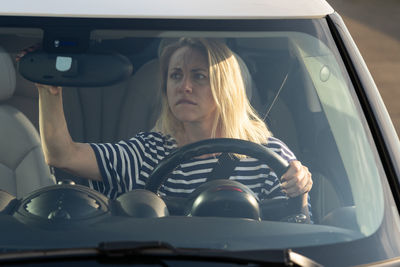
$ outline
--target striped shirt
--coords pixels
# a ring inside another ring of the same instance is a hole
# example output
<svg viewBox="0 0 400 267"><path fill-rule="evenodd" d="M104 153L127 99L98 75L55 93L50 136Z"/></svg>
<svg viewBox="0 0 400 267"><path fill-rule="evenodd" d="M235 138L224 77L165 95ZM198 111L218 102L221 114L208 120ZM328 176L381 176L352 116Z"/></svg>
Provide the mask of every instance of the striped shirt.
<svg viewBox="0 0 400 267"><path fill-rule="evenodd" d="M156 132L142 132L127 141L121 141L115 144L106 143L104 144L90 144L95 153L98 164L103 180L102 182L89 180L90 187L100 192L113 199L126 192L135 189L143 188L146 183L147 179L157 164L177 148L177 143L172 137ZM274 198L285 197L280 188L280 182L275 172L271 169L265 163L253 158L241 158L229 179L238 181L251 189L259 199ZM181 197L186 196L192 192L200 185L206 182L208 176L217 163L218 158L213 157L198 159L192 159L186 162L182 163L169 174L165 182L160 189L159 193L162 195L177 196ZM296 160L294 155L283 142L271 136L265 146L278 154L288 161Z"/></svg>

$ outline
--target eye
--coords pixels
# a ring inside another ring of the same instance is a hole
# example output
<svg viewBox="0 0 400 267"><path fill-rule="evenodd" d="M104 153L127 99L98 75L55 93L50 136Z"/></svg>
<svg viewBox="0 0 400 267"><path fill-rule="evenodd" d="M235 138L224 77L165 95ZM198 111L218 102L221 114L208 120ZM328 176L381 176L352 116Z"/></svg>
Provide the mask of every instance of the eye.
<svg viewBox="0 0 400 267"><path fill-rule="evenodd" d="M207 76L205 74L199 73L197 73L194 75L196 79L201 80L207 79Z"/></svg>
<svg viewBox="0 0 400 267"><path fill-rule="evenodd" d="M182 74L178 72L172 72L169 76L169 78L174 80L178 80L182 78Z"/></svg>

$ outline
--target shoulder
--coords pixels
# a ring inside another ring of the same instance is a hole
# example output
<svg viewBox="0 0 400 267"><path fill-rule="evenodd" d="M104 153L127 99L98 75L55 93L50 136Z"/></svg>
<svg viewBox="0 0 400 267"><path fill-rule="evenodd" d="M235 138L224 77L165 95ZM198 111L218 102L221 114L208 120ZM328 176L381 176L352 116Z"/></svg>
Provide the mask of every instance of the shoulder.
<svg viewBox="0 0 400 267"><path fill-rule="evenodd" d="M275 137L269 137L268 140L267 144L264 145L268 148L269 148L281 156L288 161L296 160L296 156L294 154L290 149L284 142L279 139Z"/></svg>

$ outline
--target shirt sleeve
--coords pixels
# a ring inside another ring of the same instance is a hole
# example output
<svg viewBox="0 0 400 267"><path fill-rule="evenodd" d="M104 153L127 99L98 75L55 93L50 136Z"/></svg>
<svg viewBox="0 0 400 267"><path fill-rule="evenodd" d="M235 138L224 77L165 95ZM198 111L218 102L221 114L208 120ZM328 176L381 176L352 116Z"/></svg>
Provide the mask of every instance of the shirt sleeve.
<svg viewBox="0 0 400 267"><path fill-rule="evenodd" d="M98 166L102 177L102 181L97 181L89 180L89 186L93 189L102 193L108 197L113 199L126 192L135 189L144 187L145 183L145 179L141 174L141 170L146 157L150 157L148 146L146 146L146 139L141 133L127 141L121 141L115 144L107 143L97 144L92 142L90 145L95 154Z"/></svg>
<svg viewBox="0 0 400 267"><path fill-rule="evenodd" d="M276 173L270 168L268 175L265 181L264 189L261 198L271 199L278 198L285 198L286 196L281 190L280 184L280 180ZM296 159L294 154L282 141L274 137L270 137L266 145L265 146L273 151L289 162Z"/></svg>
<svg viewBox="0 0 400 267"><path fill-rule="evenodd" d="M267 144L267 147L271 149L276 153L289 162L296 160L296 157L292 151L287 147L285 143L278 139L274 137L270 137ZM272 198L278 198L286 196L281 192L280 187L280 182L278 177L276 181L275 180L276 190L272 191L269 197ZM312 217L311 202L310 193L308 196L308 204L309 214L311 221L313 224Z"/></svg>
<svg viewBox="0 0 400 267"><path fill-rule="evenodd" d="M284 142L274 137L270 137L266 146L276 153L289 162L296 160L296 156L294 154L287 146Z"/></svg>

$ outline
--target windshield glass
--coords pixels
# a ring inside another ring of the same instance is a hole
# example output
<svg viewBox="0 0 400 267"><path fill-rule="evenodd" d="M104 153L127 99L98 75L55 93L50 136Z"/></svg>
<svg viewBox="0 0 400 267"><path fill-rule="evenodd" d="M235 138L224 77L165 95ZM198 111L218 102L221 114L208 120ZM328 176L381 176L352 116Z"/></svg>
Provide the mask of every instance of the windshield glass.
<svg viewBox="0 0 400 267"><path fill-rule="evenodd" d="M367 124L352 84L325 21L321 19L296 21L273 20L263 22L264 28L251 30L167 29L168 25L155 29L125 26L121 28L30 28L0 28L1 84L0 174L1 196L1 247L5 250L96 246L101 242L126 240L167 242L177 247L239 250L293 248L347 242L372 235L381 224L384 212L384 172ZM274 169L273 160L256 160L250 145L227 143L222 150L238 146L243 150L230 150L237 160L234 166L224 165L215 144L205 145L197 152L175 159L176 167L170 161L164 173L156 168L165 157L184 146L205 138L198 138L204 129L210 129L210 138L225 137L249 140L267 147L289 162L297 160L312 173L312 186L307 182L298 186L303 207L295 212L285 212L292 198L277 177L285 173L287 165L283 164L284 172ZM210 180L218 163L224 166L219 174L242 184L222 183L196 190ZM152 183L159 196L133 190L144 188L153 170L159 171ZM235 117L242 109L255 124ZM51 138L66 129L74 143L65 134L55 142ZM230 94L220 88L234 88ZM224 124L218 124L215 118L224 119ZM60 148L57 153L52 153L53 147ZM171 49L177 44L182 44L181 48ZM74 162L76 168L64 162ZM247 148L251 156L244 156ZM57 86L49 89L45 84ZM253 108L245 110L247 103ZM273 134L265 138L267 131Z"/></svg>

